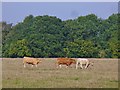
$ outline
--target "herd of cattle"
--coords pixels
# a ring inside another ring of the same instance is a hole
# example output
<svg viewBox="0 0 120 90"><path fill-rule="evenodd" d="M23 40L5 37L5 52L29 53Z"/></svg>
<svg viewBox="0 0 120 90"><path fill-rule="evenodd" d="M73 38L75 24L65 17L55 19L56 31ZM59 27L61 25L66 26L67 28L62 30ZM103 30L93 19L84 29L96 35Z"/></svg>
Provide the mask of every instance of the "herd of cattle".
<svg viewBox="0 0 120 90"><path fill-rule="evenodd" d="M93 62L90 61L90 60L83 58L71 59L73 58L57 58L56 64L58 69L60 67L61 69L62 65L66 65L66 68L71 66L71 64L75 64L76 65L76 69L78 69L79 65L81 69L83 69L83 65L85 65L85 68L89 68L87 67L91 65L93 66ZM37 68L37 64L41 62L42 62L42 60L37 58L25 57L23 59L23 64L25 68L26 66L26 64L31 64L33 68L33 66L34 64Z"/></svg>

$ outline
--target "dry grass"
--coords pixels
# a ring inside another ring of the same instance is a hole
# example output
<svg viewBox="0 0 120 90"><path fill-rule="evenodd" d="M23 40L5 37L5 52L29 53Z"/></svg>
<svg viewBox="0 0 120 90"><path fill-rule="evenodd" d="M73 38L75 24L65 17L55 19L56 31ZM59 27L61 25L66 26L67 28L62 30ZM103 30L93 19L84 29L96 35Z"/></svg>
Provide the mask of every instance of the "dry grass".
<svg viewBox="0 0 120 90"><path fill-rule="evenodd" d="M63 66L61 69L57 69L55 64L56 60L55 58L44 58L42 59L42 63L39 64L37 68L35 67L31 68L31 65L27 65L27 67L25 68L23 67L22 60L21 58L4 58L2 62L2 82L3 88L118 88L118 60L114 59L110 60L106 59L88 59L94 61L94 66L87 69L83 69L83 70L79 68L78 70L75 69L75 65L72 65L72 67L67 69Z"/></svg>

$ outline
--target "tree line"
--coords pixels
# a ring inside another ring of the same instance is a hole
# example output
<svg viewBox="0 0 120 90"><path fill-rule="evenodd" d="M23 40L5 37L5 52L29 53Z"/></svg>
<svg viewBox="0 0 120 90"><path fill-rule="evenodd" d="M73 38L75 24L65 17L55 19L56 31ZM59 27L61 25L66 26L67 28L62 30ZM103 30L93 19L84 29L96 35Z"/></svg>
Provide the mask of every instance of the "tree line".
<svg viewBox="0 0 120 90"><path fill-rule="evenodd" d="M42 57L48 58L65 57L76 58L80 57L91 58L117 58L119 53L118 52L118 42L119 44L118 37L118 22L119 24L118 18L119 14L114 14L105 19L98 18L95 14L88 14L90 15L83 16L79 16L79 17L75 19L71 19L63 21L60 19L54 16L50 16L46 15L42 16L38 16L34 17L33 15L26 16L24 20L23 21L16 24L17 25L12 26L12 24L8 24L5 22L1 22L2 24L2 57L15 57L13 58L26 56L35 57L39 57L44 58Z"/></svg>

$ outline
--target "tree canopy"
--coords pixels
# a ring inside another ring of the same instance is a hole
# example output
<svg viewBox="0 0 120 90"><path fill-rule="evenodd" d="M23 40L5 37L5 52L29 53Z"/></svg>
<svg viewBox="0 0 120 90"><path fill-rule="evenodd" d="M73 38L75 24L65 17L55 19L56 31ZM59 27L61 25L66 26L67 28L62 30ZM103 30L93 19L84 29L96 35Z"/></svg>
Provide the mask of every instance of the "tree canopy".
<svg viewBox="0 0 120 90"><path fill-rule="evenodd" d="M111 15L108 19L102 19L93 14L91 14L84 16L80 16L76 19L72 19L64 21L56 17L46 15L42 16L37 16L35 17L32 15L27 16L23 21L13 26L11 25L13 24L7 24L6 22L2 22L2 53L3 57L21 57L25 56L40 57L50 58L51 57L67 57L76 58L80 57L93 58L117 58L119 53L118 52L118 42L119 44L118 37L118 15L120 14L115 14Z"/></svg>

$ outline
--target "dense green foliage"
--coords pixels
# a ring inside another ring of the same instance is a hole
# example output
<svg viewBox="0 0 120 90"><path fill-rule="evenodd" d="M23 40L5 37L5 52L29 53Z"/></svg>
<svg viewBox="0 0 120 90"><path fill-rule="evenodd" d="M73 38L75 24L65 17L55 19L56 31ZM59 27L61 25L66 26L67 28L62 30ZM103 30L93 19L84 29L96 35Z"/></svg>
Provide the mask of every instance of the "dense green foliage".
<svg viewBox="0 0 120 90"><path fill-rule="evenodd" d="M70 57L75 58L80 57L99 58L97 57L103 58L107 57L108 58L117 58L118 56L118 15L120 14L115 14L111 15L108 19L104 20L100 18L93 14L92 14L85 16L81 16L76 19L63 21L60 19L56 17L46 15L42 16L37 16L35 17L31 15L27 16L23 21L11 27L5 28L2 30L3 36L2 40L3 50L2 49L3 57L21 57L25 56L40 57ZM4 25L8 26L4 21Z"/></svg>

